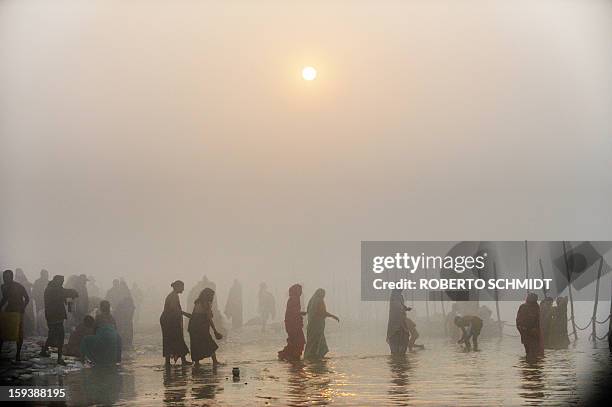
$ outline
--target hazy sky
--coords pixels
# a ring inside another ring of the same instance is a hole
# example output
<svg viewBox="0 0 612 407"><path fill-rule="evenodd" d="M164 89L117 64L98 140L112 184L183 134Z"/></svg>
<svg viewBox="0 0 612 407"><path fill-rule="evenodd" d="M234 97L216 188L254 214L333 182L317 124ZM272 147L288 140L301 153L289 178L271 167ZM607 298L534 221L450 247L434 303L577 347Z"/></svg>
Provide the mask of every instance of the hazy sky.
<svg viewBox="0 0 612 407"><path fill-rule="evenodd" d="M235 275L250 284L275 278L282 287L295 280L323 286L333 278L358 285L360 240L612 240L612 1L312 1L306 2L220 1L54 1L2 0L0 6L0 266L23 267L32 279L43 266L53 273L93 273L106 285L116 276L153 281L164 287L177 277L192 282L204 274L227 285ZM319 78L309 84L299 77L304 64L318 68Z"/></svg>

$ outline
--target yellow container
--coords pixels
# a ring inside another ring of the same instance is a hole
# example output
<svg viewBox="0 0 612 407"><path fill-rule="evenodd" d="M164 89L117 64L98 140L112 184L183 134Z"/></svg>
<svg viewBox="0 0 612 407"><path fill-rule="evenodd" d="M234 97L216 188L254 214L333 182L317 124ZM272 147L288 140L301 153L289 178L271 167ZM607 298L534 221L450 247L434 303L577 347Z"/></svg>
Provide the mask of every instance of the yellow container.
<svg viewBox="0 0 612 407"><path fill-rule="evenodd" d="M21 314L17 312L0 312L0 338L4 341L17 341L19 338L19 328L21 320Z"/></svg>

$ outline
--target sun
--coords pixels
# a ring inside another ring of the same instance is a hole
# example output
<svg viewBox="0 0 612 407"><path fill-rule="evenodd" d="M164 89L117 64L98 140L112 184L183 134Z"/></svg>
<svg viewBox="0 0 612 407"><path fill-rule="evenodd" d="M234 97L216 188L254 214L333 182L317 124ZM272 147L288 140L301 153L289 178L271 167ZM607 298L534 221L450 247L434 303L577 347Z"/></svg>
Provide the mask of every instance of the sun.
<svg viewBox="0 0 612 407"><path fill-rule="evenodd" d="M317 72L315 68L311 66L307 66L302 69L302 76L304 80L309 81L313 81L317 76Z"/></svg>

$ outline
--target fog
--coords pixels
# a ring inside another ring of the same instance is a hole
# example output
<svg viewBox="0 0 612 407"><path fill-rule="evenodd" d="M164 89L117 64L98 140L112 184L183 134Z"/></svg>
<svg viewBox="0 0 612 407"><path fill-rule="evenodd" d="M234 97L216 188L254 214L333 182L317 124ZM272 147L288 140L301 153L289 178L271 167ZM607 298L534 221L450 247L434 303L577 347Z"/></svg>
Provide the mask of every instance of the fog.
<svg viewBox="0 0 612 407"><path fill-rule="evenodd" d="M145 288L147 298L161 307L172 280L183 279L188 289L204 275L216 282L221 306L234 277L242 280L247 306L254 304L259 283L265 280L282 308L289 284L303 282L307 296L317 287L328 288L329 307L352 313L359 300L361 240L612 240L612 159L612 4L608 1L518 1L305 2L109 1L59 1L5 0L0 3L0 267L22 267L32 282L43 267L53 274L88 274L106 290L119 275ZM316 66L319 77L309 84L299 77L302 65Z"/></svg>

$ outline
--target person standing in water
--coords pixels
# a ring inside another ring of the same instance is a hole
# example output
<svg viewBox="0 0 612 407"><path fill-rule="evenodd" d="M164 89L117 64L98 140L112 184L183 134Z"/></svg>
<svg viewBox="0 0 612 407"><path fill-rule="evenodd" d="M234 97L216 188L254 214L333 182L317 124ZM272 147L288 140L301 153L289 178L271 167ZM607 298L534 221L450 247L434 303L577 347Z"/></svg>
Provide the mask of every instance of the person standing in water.
<svg viewBox="0 0 612 407"><path fill-rule="evenodd" d="M64 276L60 275L56 275L49 283L44 293L45 313L48 329L48 334L47 339L40 353L40 356L49 357L49 347L56 347L58 351L57 363L61 365L67 365L62 357L65 333L64 330L64 322L67 318L66 305L66 300L69 298L73 299L78 297L78 293L73 289L67 289L63 287L64 280Z"/></svg>
<svg viewBox="0 0 612 407"><path fill-rule="evenodd" d="M325 319L329 317L335 319L338 323L340 318L328 312L324 301L325 293L325 289L319 288L315 292L309 301L307 308L307 313L308 319L306 344L304 354L304 359L315 360L320 360L326 355L329 350L326 342L325 333Z"/></svg>
<svg viewBox="0 0 612 407"><path fill-rule="evenodd" d="M410 331L408 319L405 312L410 310L410 307L405 306L404 300L401 289L392 290L389 303L389 315L387 331L387 341L392 355L404 355L406 352L410 344Z"/></svg>
<svg viewBox="0 0 612 407"><path fill-rule="evenodd" d="M23 321L23 326L24 336L27 337L31 336L34 332L35 324L35 314L33 305L33 301L28 301L24 314L22 315ZM20 267L15 269L14 281L22 285L26 291L29 298L32 299L32 294L33 284L29 282L29 281L23 270Z"/></svg>
<svg viewBox="0 0 612 407"><path fill-rule="evenodd" d="M543 347L547 349L551 348L552 327L553 309L553 300L549 297L545 297L540 303L540 322Z"/></svg>
<svg viewBox="0 0 612 407"><path fill-rule="evenodd" d="M42 269L40 273L40 277L34 281L32 291L32 297L34 301L35 310L36 332L38 335L42 335L46 332L46 328L44 326L44 292L49 282L49 275L48 270Z"/></svg>
<svg viewBox="0 0 612 407"><path fill-rule="evenodd" d="M267 289L266 283L261 283L258 295L258 312L260 316L262 325L262 332L265 332L265 330L268 319L275 319L275 304L274 297Z"/></svg>
<svg viewBox="0 0 612 407"><path fill-rule="evenodd" d="M231 319L233 329L238 329L242 327L243 321L242 287L239 281L235 279L231 288L230 289L224 311L225 316L229 319Z"/></svg>
<svg viewBox="0 0 612 407"><path fill-rule="evenodd" d="M83 320L85 316L89 314L89 297L87 289L87 276L84 274L70 276L65 285L66 288L74 289L78 293L78 297L74 301L72 305L72 317L69 326L76 328Z"/></svg>
<svg viewBox="0 0 612 407"><path fill-rule="evenodd" d="M526 298L526 301L519 307L516 318L516 325L521 337L521 341L524 346L527 358L532 358L543 355L543 345L540 326L540 309L538 303L538 296L534 293L529 293Z"/></svg>
<svg viewBox="0 0 612 407"><path fill-rule="evenodd" d="M120 280L119 286L121 291L120 299L117 305L112 308L116 316L117 326L117 331L122 340L122 344L125 349L131 349L133 346L133 320L135 309L134 302L131 293L127 284L124 280Z"/></svg>
<svg viewBox="0 0 612 407"><path fill-rule="evenodd" d="M40 273L40 278L36 279L33 285L32 292L32 296L34 300L37 316L38 312L44 309L44 292L49 282L49 275L48 270L42 269Z"/></svg>
<svg viewBox="0 0 612 407"><path fill-rule="evenodd" d="M165 299L164 309L160 318L160 323L162 331L163 347L163 355L165 359L166 368L170 366L170 359L172 358L176 361L179 357L183 365L189 365L192 363L187 361L185 357L189 350L184 340L183 331L183 316L189 316L189 314L183 312L180 303L179 295L184 291L184 284L180 279L171 284L173 290Z"/></svg>
<svg viewBox="0 0 612 407"><path fill-rule="evenodd" d="M15 320L13 327L17 329L16 352L15 360L20 362L21 351L24 335L24 317L27 306L30 301L27 291L21 284L13 280L14 276L12 270L5 270L3 273L3 280L4 284L1 287L2 298L0 301L0 312L6 304L5 312L10 312L18 314L18 319ZM0 352L2 347L3 342L0 338Z"/></svg>
<svg viewBox="0 0 612 407"><path fill-rule="evenodd" d="M305 344L305 339L303 331L303 315L308 314L301 311L301 307L300 298L302 294L302 286L299 284L295 284L289 288L289 298L287 302L284 322L287 334L287 344L284 349L278 352L278 358L281 360L295 361L300 360Z"/></svg>
<svg viewBox="0 0 612 407"><path fill-rule="evenodd" d="M191 353L191 358L197 367L201 359L212 357L213 368L220 364L216 357L216 352L218 346L211 336L210 330L212 329L216 339L219 340L223 337L216 329L213 319L213 301L215 293L211 288L204 288L194 303L194 308L188 326L188 330L190 335Z"/></svg>
<svg viewBox="0 0 612 407"><path fill-rule="evenodd" d="M552 308L550 340L551 349L567 349L570 343L567 326L568 325L567 308L568 301L566 297L558 297L556 300L556 306Z"/></svg>
<svg viewBox="0 0 612 407"><path fill-rule="evenodd" d="M187 298L187 304L193 304L196 300L203 289L209 288L215 292L217 292L216 285L213 281L208 279L205 274L200 282L199 282L191 289ZM212 308L214 318L214 322L217 329L222 334L226 332L222 313L219 310L217 300L216 295L213 301Z"/></svg>

